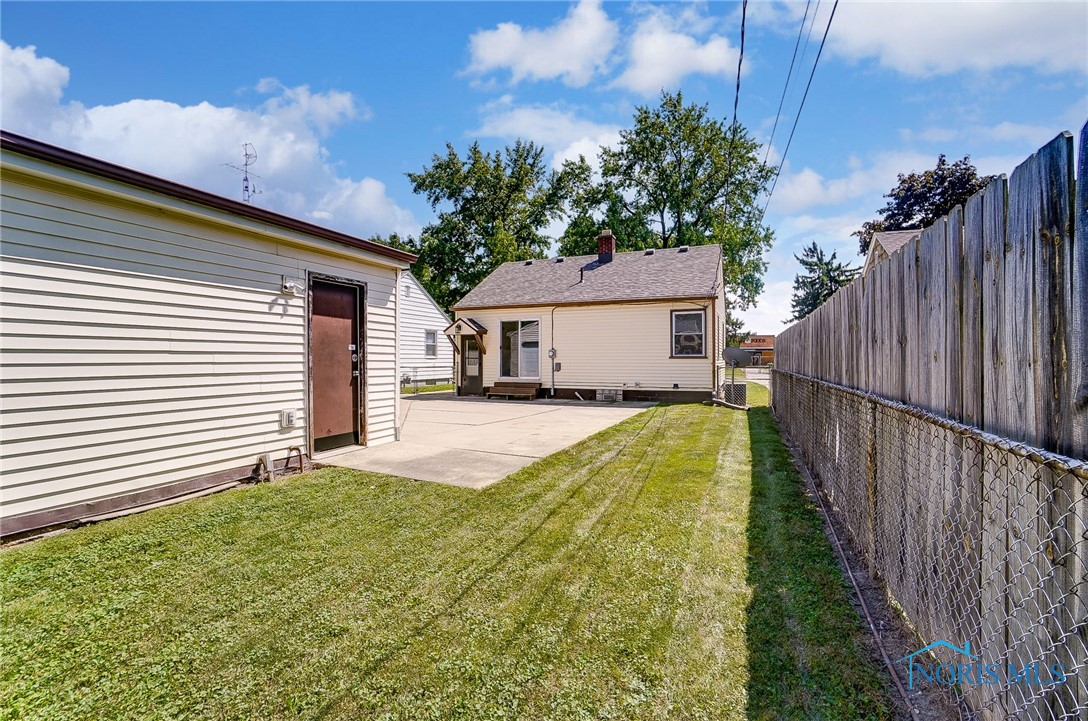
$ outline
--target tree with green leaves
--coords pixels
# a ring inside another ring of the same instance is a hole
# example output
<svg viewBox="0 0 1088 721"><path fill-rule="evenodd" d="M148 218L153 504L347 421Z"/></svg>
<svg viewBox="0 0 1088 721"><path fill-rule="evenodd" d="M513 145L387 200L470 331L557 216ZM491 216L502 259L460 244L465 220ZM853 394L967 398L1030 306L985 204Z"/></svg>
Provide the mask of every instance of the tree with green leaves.
<svg viewBox="0 0 1088 721"><path fill-rule="evenodd" d="M810 314L826 301L840 288L852 281L858 274L860 269L837 261L835 251L827 258L823 250L813 241L810 245L804 248L801 256L794 255L805 272L795 276L791 305L794 314L786 323L800 320Z"/></svg>
<svg viewBox="0 0 1088 721"><path fill-rule="evenodd" d="M744 330L745 321L732 315L727 312L725 320L725 341L727 347L737 347L750 339L753 333Z"/></svg>
<svg viewBox="0 0 1088 721"><path fill-rule="evenodd" d="M418 243L419 259L412 270L435 300L447 310L503 262L544 257L552 242L542 231L548 224L565 216L577 171L571 163L559 171L547 170L542 148L532 143L519 140L501 151L485 152L474 142L463 157L448 143L445 155L434 154L430 165L418 173L407 173L416 193L424 194L438 215L436 221L424 228Z"/></svg>
<svg viewBox="0 0 1088 721"><path fill-rule="evenodd" d="M596 184L580 176L580 190L573 202L573 221L562 239L561 251L570 255L592 252L597 231L606 226L616 232L618 250L677 247L683 245L721 244L724 250L723 269L726 288L737 307L748 307L761 292L766 265L763 256L772 243L773 232L763 224L759 200L774 172L759 159L760 146L738 122L728 125L710 116L707 105L685 104L682 93L662 93L659 105L637 107L632 128L622 131L617 147L601 149L601 179Z"/></svg>
<svg viewBox="0 0 1088 721"><path fill-rule="evenodd" d="M402 238L399 233L393 232L388 237L384 237L379 234L371 237L370 240L400 250L416 254L419 254L419 245L417 240L411 236L406 236Z"/></svg>
<svg viewBox="0 0 1088 721"><path fill-rule="evenodd" d="M852 235L859 238L859 254L867 254L874 233L882 231L923 229L949 213L955 206L964 204L974 194L985 187L996 176L979 176L976 168L970 161L970 155L949 164L945 155L941 153L935 168L919 173L899 174L897 185L884 197L889 199L886 205L879 211L880 218L863 224L862 228Z"/></svg>

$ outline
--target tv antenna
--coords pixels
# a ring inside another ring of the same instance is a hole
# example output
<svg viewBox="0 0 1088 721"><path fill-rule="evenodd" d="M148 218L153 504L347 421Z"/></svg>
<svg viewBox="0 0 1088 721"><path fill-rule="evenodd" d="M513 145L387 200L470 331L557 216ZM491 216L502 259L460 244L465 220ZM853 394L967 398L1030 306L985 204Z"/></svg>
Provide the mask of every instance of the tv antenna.
<svg viewBox="0 0 1088 721"><path fill-rule="evenodd" d="M255 184L251 183L250 177L264 179L260 176L249 172L249 168L254 165L258 156L253 145L247 142L243 144L243 166L241 167L228 163L224 165L242 173L242 201L250 204L252 196L261 194L263 192L257 188Z"/></svg>

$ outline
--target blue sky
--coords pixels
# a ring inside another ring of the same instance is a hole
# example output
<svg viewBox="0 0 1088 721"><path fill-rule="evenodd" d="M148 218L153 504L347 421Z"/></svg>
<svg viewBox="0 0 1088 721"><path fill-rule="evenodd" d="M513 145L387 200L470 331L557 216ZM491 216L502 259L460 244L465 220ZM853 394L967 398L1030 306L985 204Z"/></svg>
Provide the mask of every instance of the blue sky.
<svg viewBox="0 0 1088 721"><path fill-rule="evenodd" d="M490 149L524 136L543 145L551 163L614 143L638 104L653 103L660 89L680 90L724 119L732 112L740 23L740 3L507 3L33 3L8 1L0 5L4 128L237 198L241 180L225 163L240 163L243 141L257 148L258 204L357 234L416 233L432 219L431 208L411 191L404 172L420 170L447 141L462 149L475 139ZM743 315L754 332L777 332L788 314L795 253L812 239L858 262L852 231L879 209L898 172L931 168L940 152L954 159L969 153L983 173L1005 172L1061 130L1078 130L1088 117L1088 2L848 2L841 3L766 219L776 232L764 297ZM739 117L757 138L768 142L806 3L749 2ZM807 5L817 16L810 43L794 75L771 150L774 161L783 150L832 5L832 0Z"/></svg>

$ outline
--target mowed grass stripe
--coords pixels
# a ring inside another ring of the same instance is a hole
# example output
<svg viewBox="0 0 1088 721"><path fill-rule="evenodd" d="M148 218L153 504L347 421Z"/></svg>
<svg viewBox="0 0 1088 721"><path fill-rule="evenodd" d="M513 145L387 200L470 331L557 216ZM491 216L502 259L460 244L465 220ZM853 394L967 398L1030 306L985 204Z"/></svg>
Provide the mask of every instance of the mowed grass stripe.
<svg viewBox="0 0 1088 721"><path fill-rule="evenodd" d="M681 718L886 718L888 711L878 674L860 649L861 624L849 606L831 551L769 416L691 405L657 407L536 463L482 492L334 468L79 530L0 553L5 618L0 637L0 715L4 718L187 718L474 719ZM749 386L755 400L765 402L765 389Z"/></svg>
<svg viewBox="0 0 1088 721"><path fill-rule="evenodd" d="M664 422L665 409L655 409L645 414L648 418L609 456L609 463L597 465L580 473L564 474L563 493L548 494L554 503L538 507L536 514L508 516L510 525L487 540L488 547L497 554L482 569L451 601L413 627L400 644L373 663L359 669L355 677L361 684L388 662L400 660L399 666L412 666L415 658L428 652L427 647L437 644L439 650L452 651L461 636L450 632L459 619L483 609L495 623L487 623L488 633L503 633L499 623L507 621L516 626L519 616L509 614L509 605L516 605L532 585L529 575L541 573L566 553L575 540L574 526L587 518L600 516L618 493L618 489L602 481L601 469L612 466L624 467L631 462L641 463ZM320 709L319 717L327 716L338 705L347 717L353 704L347 695L358 696L356 684L327 699ZM425 681L410 667L411 681L405 684L413 696L418 694ZM508 479L513 484L521 477L541 479L535 464ZM384 675L396 677L399 671L392 670ZM375 684L388 686L388 682L380 680ZM394 653L405 658L396 659Z"/></svg>

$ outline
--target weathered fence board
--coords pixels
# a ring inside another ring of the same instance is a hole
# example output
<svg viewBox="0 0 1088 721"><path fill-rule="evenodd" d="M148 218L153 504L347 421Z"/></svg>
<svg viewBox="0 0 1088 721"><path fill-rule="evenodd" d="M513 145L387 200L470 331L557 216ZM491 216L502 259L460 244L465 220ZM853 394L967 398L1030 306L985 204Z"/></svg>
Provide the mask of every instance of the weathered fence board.
<svg viewBox="0 0 1088 721"><path fill-rule="evenodd" d="M1071 215L1074 189L1073 135L1065 132L1036 154L1036 181L1031 196L1036 215L1032 227L1037 236L1031 239L1034 248L1033 293L1035 396L1035 436L1032 443L1038 447L1058 449L1061 438L1068 436L1072 418L1072 393L1070 387L1068 310L1072 310L1070 292L1071 251L1073 247Z"/></svg>
<svg viewBox="0 0 1088 721"><path fill-rule="evenodd" d="M944 293L945 305L943 316L944 328L944 349L945 376L942 382L945 395L945 409L938 412L948 418L963 419L964 365L965 361L963 350L964 294L963 259L963 208L957 205L949 214L946 227L947 241L944 248L946 281Z"/></svg>
<svg viewBox="0 0 1088 721"><path fill-rule="evenodd" d="M1001 415L997 426L1005 437L1016 437L1036 445L1034 365L1036 339L1034 332L1031 296L1038 217L1038 152L1015 168L1009 179L1007 222L1004 261L1005 267L1001 292L1005 300L1003 321L999 337L1005 361L993 389L1002 395L1004 402L999 408Z"/></svg>
<svg viewBox="0 0 1088 721"><path fill-rule="evenodd" d="M1074 216L1075 230L1070 256L1070 291L1064 313L1070 319L1068 348L1069 356L1069 392L1073 397L1061 401L1071 406L1070 422L1059 444L1058 452L1075 457L1088 455L1088 408L1088 303L1083 299L1088 298L1088 122L1080 132L1079 154L1080 166L1076 187Z"/></svg>
<svg viewBox="0 0 1088 721"><path fill-rule="evenodd" d="M1007 184L1006 176L1001 176L990 183L983 191L983 249L984 255L982 305L983 309L983 354L979 371L984 375L983 429L1001 436L1004 428L1000 426L1005 400L1000 379L1003 374L1006 360L1001 339L1005 313L1005 298L1002 291L1004 287Z"/></svg>
<svg viewBox="0 0 1088 721"><path fill-rule="evenodd" d="M983 369L985 365L982 307L984 272L983 226L985 193L977 193L969 199L964 210L963 247L962 259L963 283L961 363L962 375L962 421L978 428L983 428L983 400L985 392Z"/></svg>

